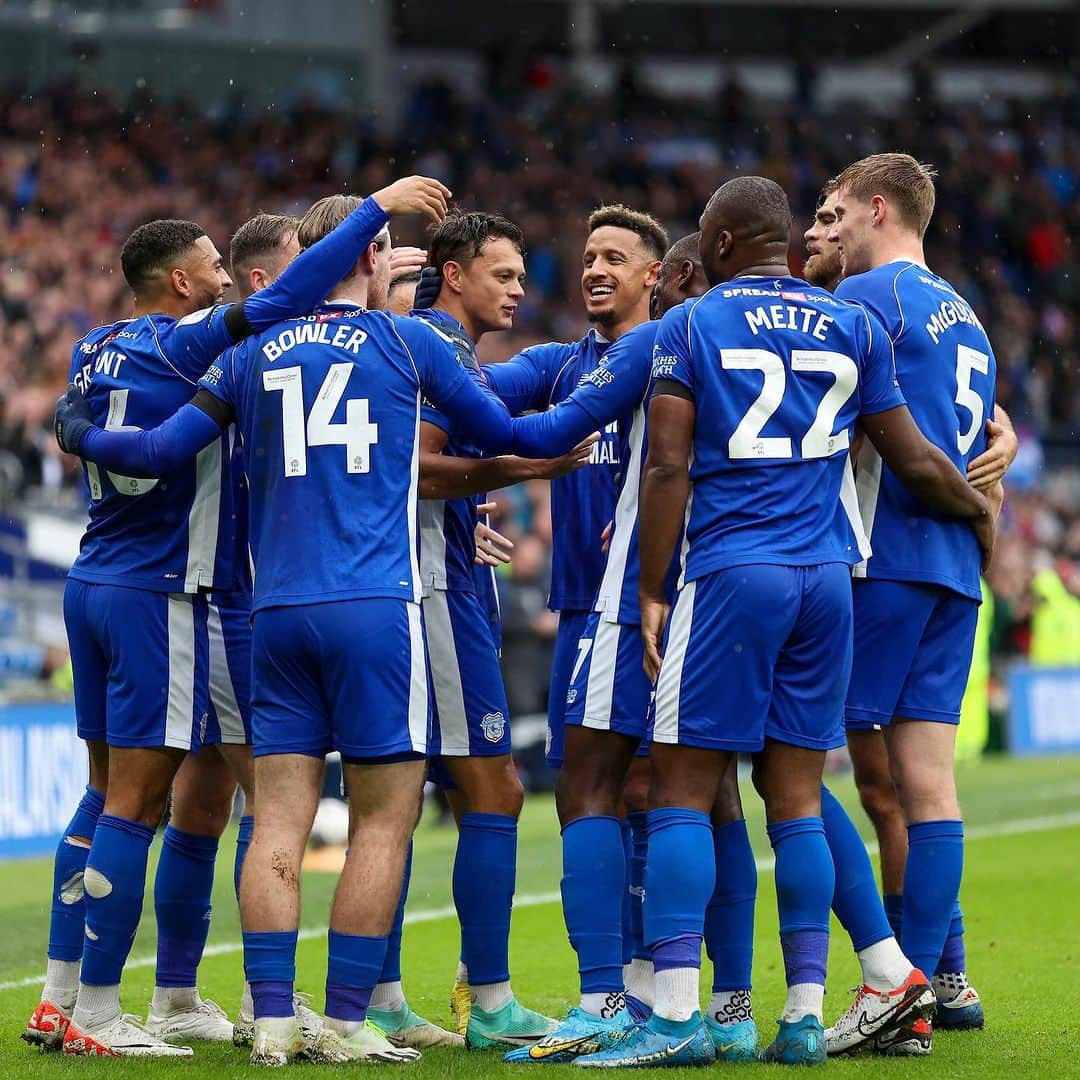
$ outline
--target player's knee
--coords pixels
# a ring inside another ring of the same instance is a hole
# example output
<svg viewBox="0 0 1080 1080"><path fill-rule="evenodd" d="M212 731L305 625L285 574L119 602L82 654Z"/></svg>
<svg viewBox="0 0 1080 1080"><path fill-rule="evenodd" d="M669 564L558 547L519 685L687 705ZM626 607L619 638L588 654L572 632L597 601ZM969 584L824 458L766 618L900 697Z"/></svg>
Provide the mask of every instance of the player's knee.
<svg viewBox="0 0 1080 1080"><path fill-rule="evenodd" d="M499 809L494 812L515 818L519 817L523 807L525 795L524 786L511 759L499 773L500 781L496 790L492 793L493 797L499 804Z"/></svg>
<svg viewBox="0 0 1080 1080"><path fill-rule="evenodd" d="M142 788L132 788L119 792L109 791L104 813L131 820L156 829L164 815L166 804L167 792ZM114 789L119 785L113 784Z"/></svg>
<svg viewBox="0 0 1080 1080"><path fill-rule="evenodd" d="M227 796L216 792L212 797L207 797L197 803L187 798L174 799L172 810L172 824L182 831L197 835L219 837L223 834L232 816L233 798L231 794Z"/></svg>
<svg viewBox="0 0 1080 1080"><path fill-rule="evenodd" d="M740 820L744 817L738 786L737 779L730 780L726 779L721 784L712 812L711 817L714 824L720 826Z"/></svg>
<svg viewBox="0 0 1080 1080"><path fill-rule="evenodd" d="M87 743L89 763L89 784L95 790L101 792L107 791L109 770L109 756L107 743L92 741Z"/></svg>
<svg viewBox="0 0 1080 1080"><path fill-rule="evenodd" d="M885 783L879 776L864 780L857 780L857 789L862 807L873 824L878 827L902 817L902 809L896 788L889 777Z"/></svg>
<svg viewBox="0 0 1080 1080"><path fill-rule="evenodd" d="M759 796L764 797L763 784L763 768L760 754L754 754L752 760L751 781L754 788Z"/></svg>
<svg viewBox="0 0 1080 1080"><path fill-rule="evenodd" d="M556 801L560 819L564 825L578 818L586 816L614 816L618 813L620 798L626 795L623 789L624 775L622 769L613 768L601 758L591 760L587 767L568 758L564 763L556 787ZM648 792L647 786L644 792L644 806L647 806Z"/></svg>
<svg viewBox="0 0 1080 1080"><path fill-rule="evenodd" d="M623 800L628 811L633 812L647 811L650 787L650 776L646 773L632 772L625 782L623 792Z"/></svg>

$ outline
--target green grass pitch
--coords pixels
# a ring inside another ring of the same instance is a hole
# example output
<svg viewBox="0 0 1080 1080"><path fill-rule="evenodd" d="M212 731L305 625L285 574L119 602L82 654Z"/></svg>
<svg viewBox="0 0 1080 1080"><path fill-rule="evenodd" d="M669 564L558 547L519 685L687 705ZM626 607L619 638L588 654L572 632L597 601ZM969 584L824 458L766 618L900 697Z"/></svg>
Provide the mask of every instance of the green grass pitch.
<svg viewBox="0 0 1080 1080"><path fill-rule="evenodd" d="M963 895L970 977L984 998L988 1027L981 1033L938 1035L931 1058L898 1060L863 1057L829 1062L831 1075L1045 1078L1080 1077L1076 1053L1080 998L1080 757L1050 760L999 760L960 768L960 783L969 837ZM0 1077L33 1080L112 1074L168 1080L185 1075L216 1080L251 1075L244 1053L231 1047L197 1048L194 1062L66 1060L57 1055L40 1055L17 1038L38 997L47 931L50 861L34 860L0 864ZM553 809L549 798L533 797L526 804L519 844L518 902L513 921L511 966L515 991L526 1004L556 1014L575 1001L576 975L557 900L561 858ZM450 904L450 871L456 834L425 821L418 832L403 961L406 991L415 1009L433 1020L449 1022L447 1001L457 956L457 931ZM754 990L756 1016L764 1038L769 1039L784 996L770 860L759 803L748 793L747 803L755 849L761 859ZM241 989L238 918L232 893L232 847L229 836L222 843L210 946L201 971L201 990L234 1013ZM334 875L309 872L304 881L303 935L298 954L298 987L311 992L319 1008L325 971L325 924ZM154 921L149 897L124 984L124 1007L145 1014L153 979ZM497 1055L429 1050L421 1063L404 1068L414 1077L511 1075ZM858 982L857 965L841 930L835 928L825 1018L832 1019L849 1004L848 989ZM855 795L849 778L835 780L837 793L851 808ZM779 1066L732 1066L750 1075ZM567 1066L547 1066L544 1073L567 1074ZM301 1072L314 1076L313 1066L296 1066Z"/></svg>

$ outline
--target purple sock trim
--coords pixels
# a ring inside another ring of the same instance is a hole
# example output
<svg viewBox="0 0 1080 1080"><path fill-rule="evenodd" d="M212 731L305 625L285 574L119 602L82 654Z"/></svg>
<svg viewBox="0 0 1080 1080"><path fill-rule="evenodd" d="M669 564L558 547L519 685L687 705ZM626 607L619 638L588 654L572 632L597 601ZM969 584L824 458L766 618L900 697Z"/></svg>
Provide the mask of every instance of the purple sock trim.
<svg viewBox="0 0 1080 1080"><path fill-rule="evenodd" d="M824 985L825 981L829 936L827 932L811 930L799 930L780 935L784 959L787 986L811 983Z"/></svg>
<svg viewBox="0 0 1080 1080"><path fill-rule="evenodd" d="M937 966L936 974L954 973L966 971L966 954L963 934L956 935L950 934L945 941L940 960Z"/></svg>
<svg viewBox="0 0 1080 1080"><path fill-rule="evenodd" d="M702 934L687 933L658 943L653 948L652 954L655 973L675 968L700 968L701 960Z"/></svg>
<svg viewBox="0 0 1080 1080"><path fill-rule="evenodd" d="M196 984L196 973L205 949L206 939L199 939L187 941L159 935L157 946L157 964L156 985L163 988L193 988Z"/></svg>
<svg viewBox="0 0 1080 1080"><path fill-rule="evenodd" d="M326 981L326 1016L332 1018L349 1022L361 1022L365 1020L372 993L372 987L357 987L335 982Z"/></svg>
<svg viewBox="0 0 1080 1080"><path fill-rule="evenodd" d="M293 983L285 981L269 981L254 981L250 983L255 1018L278 1017L289 1017L294 1015L293 998Z"/></svg>

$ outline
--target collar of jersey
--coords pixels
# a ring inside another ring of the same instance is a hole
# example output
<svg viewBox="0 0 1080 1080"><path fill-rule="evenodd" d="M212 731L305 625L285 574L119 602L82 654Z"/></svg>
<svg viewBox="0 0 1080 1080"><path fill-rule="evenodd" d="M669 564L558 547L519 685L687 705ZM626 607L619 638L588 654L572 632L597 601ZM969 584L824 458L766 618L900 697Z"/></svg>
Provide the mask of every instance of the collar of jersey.
<svg viewBox="0 0 1080 1080"><path fill-rule="evenodd" d="M932 273L926 263L902 257L899 257L888 261L890 265L898 263L903 263L917 266L925 270L929 273Z"/></svg>
<svg viewBox="0 0 1080 1080"><path fill-rule="evenodd" d="M436 308L424 309L418 313L421 318L426 318L435 321L447 323L455 330L471 342L471 339L460 322L448 313Z"/></svg>

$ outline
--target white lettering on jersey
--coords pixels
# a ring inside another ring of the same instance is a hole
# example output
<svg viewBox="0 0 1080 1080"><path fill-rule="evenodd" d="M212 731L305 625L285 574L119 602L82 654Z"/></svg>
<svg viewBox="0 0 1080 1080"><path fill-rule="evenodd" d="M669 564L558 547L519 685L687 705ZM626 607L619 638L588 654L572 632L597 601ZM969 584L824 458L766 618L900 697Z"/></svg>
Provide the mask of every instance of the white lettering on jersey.
<svg viewBox="0 0 1080 1080"><path fill-rule="evenodd" d="M591 449L589 461L590 465L620 464L618 439L609 439L602 437ZM618 422L614 421L605 426L603 436L618 434Z"/></svg>
<svg viewBox="0 0 1080 1080"><path fill-rule="evenodd" d="M939 307L930 317L926 324L925 328L935 344L939 343L940 337L950 328L960 323L972 325L981 329L981 325L971 306L958 297L954 299L942 301Z"/></svg>
<svg viewBox="0 0 1080 1080"><path fill-rule="evenodd" d="M789 304L773 304L743 311L751 332L756 336L761 329L772 330L791 330L811 335L821 341L826 341L828 331L835 319L812 308L797 306Z"/></svg>
<svg viewBox="0 0 1080 1080"><path fill-rule="evenodd" d="M360 347L367 339L367 334L362 330L346 325L338 325L335 329L329 322L315 322L307 321L292 327L286 327L274 338L265 343L262 350L268 361L273 362L299 344L321 344L345 350L357 355Z"/></svg>

